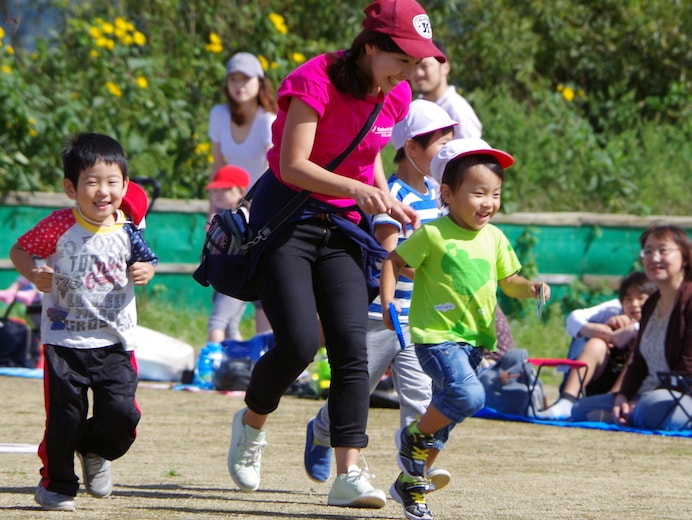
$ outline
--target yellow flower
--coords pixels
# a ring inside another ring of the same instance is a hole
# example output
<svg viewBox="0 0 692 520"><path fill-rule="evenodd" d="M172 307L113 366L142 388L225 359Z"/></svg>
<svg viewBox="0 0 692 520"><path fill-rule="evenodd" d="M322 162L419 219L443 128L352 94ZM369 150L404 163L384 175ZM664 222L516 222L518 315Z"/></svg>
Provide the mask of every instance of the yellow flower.
<svg viewBox="0 0 692 520"><path fill-rule="evenodd" d="M560 84L558 84L556 88L556 89L558 92L562 92L564 89L564 85Z"/></svg>
<svg viewBox="0 0 692 520"><path fill-rule="evenodd" d="M216 53L220 53L224 51L221 41L220 37L215 33L211 32L209 36L210 43L205 45L205 49L209 52Z"/></svg>
<svg viewBox="0 0 692 520"><path fill-rule="evenodd" d="M27 120L27 121L30 125L34 125L36 121L35 120L33 117L29 117Z"/></svg>
<svg viewBox="0 0 692 520"><path fill-rule="evenodd" d="M93 39L97 39L101 38L103 33L102 32L98 27L92 26L89 30L89 34Z"/></svg>
<svg viewBox="0 0 692 520"><path fill-rule="evenodd" d="M127 46L132 45L133 41L133 39L131 35L124 33L120 38L121 42L125 45Z"/></svg>
<svg viewBox="0 0 692 520"><path fill-rule="evenodd" d="M5 32L1 25L0 27L0 39L4 38L5 34Z"/></svg>
<svg viewBox="0 0 692 520"><path fill-rule="evenodd" d="M138 31L135 31L133 35L133 40L136 45L141 46L145 45L146 41L147 41L146 36L142 33Z"/></svg>
<svg viewBox="0 0 692 520"><path fill-rule="evenodd" d="M223 52L223 48L221 45L213 44L207 44L206 46L205 44L205 49L209 52L215 53L219 53Z"/></svg>
<svg viewBox="0 0 692 520"><path fill-rule="evenodd" d="M214 158L211 154L207 156L207 160L209 164L212 164L214 162Z"/></svg>
<svg viewBox="0 0 692 520"><path fill-rule="evenodd" d="M135 31L135 27L131 22L127 22L125 28L127 30L131 32L133 32Z"/></svg>
<svg viewBox="0 0 692 520"><path fill-rule="evenodd" d="M6 48L6 52L11 55L14 55L15 53L15 52L14 48L10 45L9 44Z"/></svg>
<svg viewBox="0 0 692 520"><path fill-rule="evenodd" d="M205 154L209 152L210 148L210 144L205 142L206 143L200 143L196 146L194 150L195 154Z"/></svg>
<svg viewBox="0 0 692 520"><path fill-rule="evenodd" d="M263 70L265 71L268 70L269 64L267 58L262 55L259 55L258 57L258 61L259 60Z"/></svg>
<svg viewBox="0 0 692 520"><path fill-rule="evenodd" d="M39 134L38 133L34 128L29 128L28 130L28 134L32 137L34 137Z"/></svg>
<svg viewBox="0 0 692 520"><path fill-rule="evenodd" d="M148 86L148 80L144 77L142 76L138 76L135 81L138 87L142 89L146 89Z"/></svg>
<svg viewBox="0 0 692 520"><path fill-rule="evenodd" d="M99 53L97 50L93 49L90 52L90 56L95 59L96 58L98 58L100 54Z"/></svg>
<svg viewBox="0 0 692 520"><path fill-rule="evenodd" d="M97 47L104 48L110 50L114 49L115 42L112 40L108 38L103 37L96 40L95 43Z"/></svg>
<svg viewBox="0 0 692 520"><path fill-rule="evenodd" d="M563 97L566 101L570 102L574 100L575 94L574 90L570 87L565 87L562 92Z"/></svg>
<svg viewBox="0 0 692 520"><path fill-rule="evenodd" d="M124 19L121 17L117 17L115 18L114 23L115 27L123 31L127 30L128 22Z"/></svg>
<svg viewBox="0 0 692 520"><path fill-rule="evenodd" d="M578 97L582 97L582 99L586 95L584 90L583 89L579 89L577 92Z"/></svg>
<svg viewBox="0 0 692 520"><path fill-rule="evenodd" d="M114 83L109 81L105 85L108 90L110 94L116 97L120 97L122 96L122 92L119 86Z"/></svg>
<svg viewBox="0 0 692 520"><path fill-rule="evenodd" d="M273 61L270 66L272 70L274 70L278 69L279 65L277 62Z"/></svg>
<svg viewBox="0 0 692 520"><path fill-rule="evenodd" d="M0 66L0 71L6 74L12 74L12 70L10 66L8 65L4 65Z"/></svg>
<svg viewBox="0 0 692 520"><path fill-rule="evenodd" d="M114 28L112 24L108 22L104 22L101 27L101 29L104 33L108 34L112 34L114 32Z"/></svg>
<svg viewBox="0 0 692 520"><path fill-rule="evenodd" d="M273 25L276 30L281 34L287 34L288 30L283 16L279 14L275 13L269 13L268 17L270 21Z"/></svg>
<svg viewBox="0 0 692 520"><path fill-rule="evenodd" d="M296 63L303 63L306 59L304 54L297 52L295 52L291 54L291 60Z"/></svg>

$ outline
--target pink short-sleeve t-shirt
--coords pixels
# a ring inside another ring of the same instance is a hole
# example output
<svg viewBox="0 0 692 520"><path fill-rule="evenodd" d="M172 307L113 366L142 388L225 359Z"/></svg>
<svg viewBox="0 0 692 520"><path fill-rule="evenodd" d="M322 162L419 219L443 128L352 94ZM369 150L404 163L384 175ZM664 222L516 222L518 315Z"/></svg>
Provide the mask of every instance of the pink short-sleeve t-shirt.
<svg viewBox="0 0 692 520"><path fill-rule="evenodd" d="M323 54L308 61L289 74L281 84L277 92L279 112L272 128L273 145L267 155L268 163L278 180L282 181L279 163L282 138L291 97L299 99L315 110L318 115L317 129L310 160L323 167L345 150L360 130L377 103L382 101L383 107L370 131L352 153L335 169L335 173L372 185L374 181L374 162L377 155L389 141L394 124L403 119L408 112L412 96L410 85L404 80L386 95L381 94L376 97L369 96L361 100L338 91L328 78L327 71L330 55ZM353 199L313 194L315 198L328 202L338 207L345 207L356 203Z"/></svg>

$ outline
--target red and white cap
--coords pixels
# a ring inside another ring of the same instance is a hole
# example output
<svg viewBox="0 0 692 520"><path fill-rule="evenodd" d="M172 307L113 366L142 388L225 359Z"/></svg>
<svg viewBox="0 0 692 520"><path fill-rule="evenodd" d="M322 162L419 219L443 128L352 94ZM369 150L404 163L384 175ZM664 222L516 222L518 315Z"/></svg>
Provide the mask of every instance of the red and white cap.
<svg viewBox="0 0 692 520"><path fill-rule="evenodd" d="M126 215L130 217L133 223L137 226L139 226L147 213L149 205L148 197L146 191L139 185L131 180L128 184L127 190L122 200L120 208Z"/></svg>
<svg viewBox="0 0 692 520"><path fill-rule="evenodd" d="M503 169L508 167L514 164L514 158L506 152L492 148L487 142L479 138L465 138L452 140L442 146L431 162L430 169L432 177L440 183L442 182L443 174L448 163L457 158L470 155L489 155L495 158Z"/></svg>
<svg viewBox="0 0 692 520"><path fill-rule="evenodd" d="M363 25L365 29L389 35L402 51L409 56L420 59L433 57L441 63L447 62L443 52L434 45L432 38L432 28L430 20L426 12L416 0L376 0L363 10L366 15Z"/></svg>

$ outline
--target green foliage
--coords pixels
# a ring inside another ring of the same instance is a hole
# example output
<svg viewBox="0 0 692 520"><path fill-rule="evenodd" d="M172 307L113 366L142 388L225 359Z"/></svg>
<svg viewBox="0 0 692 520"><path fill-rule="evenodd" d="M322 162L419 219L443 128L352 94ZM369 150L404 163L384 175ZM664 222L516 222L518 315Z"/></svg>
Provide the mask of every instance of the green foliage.
<svg viewBox="0 0 692 520"><path fill-rule="evenodd" d="M482 0L430 0L423 2L432 18L435 37L445 44L452 62L452 79L474 105L484 125L484 137L493 145L509 150L518 159L505 184L504 211L583 211L686 215L692 210L690 177L692 125L692 80L689 74L692 52L689 42L692 3L676 1L631 2L566 0L496 1L491 8ZM18 0L24 18L36 18L39 13L54 13L53 31L27 30L0 32L0 190L59 191L61 187L60 149L68 134L85 130L107 132L120 140L127 150L134 174L155 177L163 187L163 196L177 198L203 197L210 166L207 120L211 105L220 102L225 60L243 49L259 55L268 76L275 85L298 64L319 53L346 47L361 28L363 0L320 1L246 0L183 2L179 0L85 0Z"/></svg>
<svg viewBox="0 0 692 520"><path fill-rule="evenodd" d="M557 312L552 312L540 322L531 316L524 318L510 318L509 321L516 348L526 348L532 356L537 357L557 358L565 356L571 339L565 330L564 316Z"/></svg>
<svg viewBox="0 0 692 520"><path fill-rule="evenodd" d="M568 313L575 309L584 308L596 305L614 297L613 291L604 284L599 286L589 286L576 279L570 286L568 292L560 299L559 304L564 314Z"/></svg>

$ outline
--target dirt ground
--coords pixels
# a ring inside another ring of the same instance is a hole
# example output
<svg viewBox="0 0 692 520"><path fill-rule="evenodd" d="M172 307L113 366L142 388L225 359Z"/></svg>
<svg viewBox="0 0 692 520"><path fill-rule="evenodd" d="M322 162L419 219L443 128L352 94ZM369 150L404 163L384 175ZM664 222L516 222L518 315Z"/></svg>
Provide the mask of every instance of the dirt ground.
<svg viewBox="0 0 692 520"><path fill-rule="evenodd" d="M287 396L267 424L267 446L264 453L261 490L248 494L235 489L225 466L232 414L242 406L242 396L213 393L193 393L141 386L137 397L144 413L137 440L127 455L113 463L114 496L99 500L79 491L76 513L43 512L33 501L40 463L35 453L0 453L0 518L149 519L263 518L274 519L404 519L400 506L392 500L381 510L358 510L325 506L329 484L315 484L305 476L302 461L305 425L321 402ZM436 520L483 519L676 519L692 519L692 439L471 419L458 426L437 464L450 470L454 478L448 487L427 497ZM0 443L38 444L43 433L42 381L0 376ZM370 446L364 452L376 486L386 491L397 474L393 436L398 420L398 410L372 409L369 422Z"/></svg>

